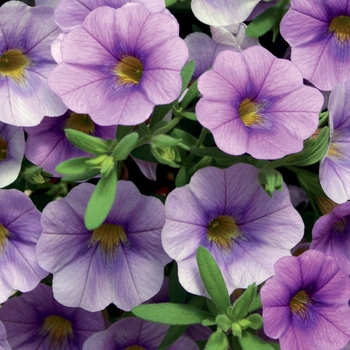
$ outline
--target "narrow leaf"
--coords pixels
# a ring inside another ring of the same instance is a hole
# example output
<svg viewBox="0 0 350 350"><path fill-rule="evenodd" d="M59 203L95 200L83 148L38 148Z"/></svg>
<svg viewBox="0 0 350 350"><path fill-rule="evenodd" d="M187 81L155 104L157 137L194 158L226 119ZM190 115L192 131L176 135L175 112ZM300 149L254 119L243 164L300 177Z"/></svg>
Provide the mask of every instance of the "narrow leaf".
<svg viewBox="0 0 350 350"><path fill-rule="evenodd" d="M117 171L115 167L114 167L107 177L102 177L97 184L91 197L88 203L84 218L85 225L87 229L92 230L96 228L103 223L107 216L112 206L115 199L117 186Z"/></svg>
<svg viewBox="0 0 350 350"><path fill-rule="evenodd" d="M179 281L178 276L178 269L177 264L175 261L170 272L169 279L169 298L170 302L176 303L180 303L180 304L184 303L187 293L187 292L182 286Z"/></svg>
<svg viewBox="0 0 350 350"><path fill-rule="evenodd" d="M134 315L138 317L149 321L156 322L164 324L173 325L183 325L200 324L202 320L210 318L212 315L204 311L188 305L183 304L167 303L162 303L160 304L146 304L135 307L131 310Z"/></svg>
<svg viewBox="0 0 350 350"><path fill-rule="evenodd" d="M227 350L228 348L228 341L226 335L221 331L217 331L213 333L212 334L208 340L208 341L205 347L205 350Z"/></svg>
<svg viewBox="0 0 350 350"><path fill-rule="evenodd" d="M126 159L129 155L135 146L138 139L138 133L134 132L127 135L119 141L113 150L112 155L114 161L118 161Z"/></svg>
<svg viewBox="0 0 350 350"><path fill-rule="evenodd" d="M99 169L90 169L78 174L68 175L63 177L62 180L62 181L69 182L74 182L87 180L92 178L100 174L100 173Z"/></svg>
<svg viewBox="0 0 350 350"><path fill-rule="evenodd" d="M189 88L185 95L180 104L180 108L181 106L182 110L186 110L186 109L191 102L197 97L199 96L199 91L197 85L198 87L197 79Z"/></svg>
<svg viewBox="0 0 350 350"><path fill-rule="evenodd" d="M85 172L88 168L87 164L85 163L86 161L91 159L91 157L78 157L80 158L75 158L64 161L57 165L55 171L64 174L79 174Z"/></svg>
<svg viewBox="0 0 350 350"><path fill-rule="evenodd" d="M184 326L170 326L167 332L160 345L158 346L157 350L161 350L166 349L172 344L187 330L188 326L186 325Z"/></svg>
<svg viewBox="0 0 350 350"><path fill-rule="evenodd" d="M65 134L67 138L73 145L86 152L93 154L103 154L107 152L108 148L107 143L103 140L99 138L85 134L85 133L72 129L65 129Z"/></svg>
<svg viewBox="0 0 350 350"><path fill-rule="evenodd" d="M263 350L274 350L274 348L267 342L256 336L248 331L243 331L242 334L241 338L239 340L241 346L243 350L250 350L254 349Z"/></svg>
<svg viewBox="0 0 350 350"><path fill-rule="evenodd" d="M182 94L185 90L190 82L194 72L195 68L195 63L193 60L189 62L182 68L181 72L182 82L182 90L180 96L182 95Z"/></svg>
<svg viewBox="0 0 350 350"><path fill-rule="evenodd" d="M227 309L230 305L230 300L226 284L223 277L219 267L214 259L206 248L200 245L197 250L196 257L199 270L201 278L205 287L207 291L214 303L218 306L221 311L225 313Z"/></svg>
<svg viewBox="0 0 350 350"><path fill-rule="evenodd" d="M151 148L150 144L146 144L134 149L131 153L131 155L136 158L142 160L149 162L157 163L161 163L152 155Z"/></svg>

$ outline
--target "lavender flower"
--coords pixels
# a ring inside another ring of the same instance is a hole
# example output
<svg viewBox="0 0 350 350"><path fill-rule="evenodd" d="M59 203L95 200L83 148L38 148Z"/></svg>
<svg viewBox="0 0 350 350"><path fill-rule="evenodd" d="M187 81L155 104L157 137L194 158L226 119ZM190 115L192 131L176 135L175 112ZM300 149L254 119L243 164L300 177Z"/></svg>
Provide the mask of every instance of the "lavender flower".
<svg viewBox="0 0 350 350"><path fill-rule="evenodd" d="M319 350L323 349L336 350L346 345L350 338L350 309L348 303L350 292L350 281L348 276L340 270L339 266L333 258L315 250L310 250L297 257L284 257L275 264L275 276L266 282L261 291L261 297L263 308L264 330L268 336L275 339L279 338L281 350Z"/></svg>
<svg viewBox="0 0 350 350"><path fill-rule="evenodd" d="M281 33L284 38L290 45L292 49L291 58L292 62L296 64L302 72L305 79L307 79L317 87L322 90L332 90L335 85L344 82L350 78L350 63L349 59L350 51L350 9L348 0L338 0L340 1L326 0L322 1L316 0L292 0L290 9L282 19L280 27Z"/></svg>
<svg viewBox="0 0 350 350"><path fill-rule="evenodd" d="M162 232L162 241L164 249L178 264L180 282L187 291L200 295L206 295L205 289L201 281L196 261L196 251L199 245L205 246L209 250L221 269L228 289L230 293L237 288L245 288L254 282L258 284L262 282L273 275L273 265L279 258L290 254L290 250L302 239L304 226L300 216L291 204L287 188L285 186L282 192L275 192L271 199L258 183L256 167L245 164L238 164L224 170L211 167L201 169L194 174L189 185L173 190L168 196L165 204L166 216L166 222Z"/></svg>
<svg viewBox="0 0 350 350"><path fill-rule="evenodd" d="M164 207L158 199L141 195L133 183L126 181L118 181L117 195L111 210L104 223L92 231L87 230L84 224L84 215L87 203L94 189L94 185L85 183L77 186L65 198L48 204L43 212L42 220L43 232L37 244L37 253L39 264L53 274L53 289L57 300L64 305L69 306L81 307L90 311L101 310L109 304L114 303L123 310L129 310L155 295L161 287L163 280L163 268L171 260L162 249L160 233L164 223Z"/></svg>
<svg viewBox="0 0 350 350"><path fill-rule="evenodd" d="M31 200L22 192L13 189L11 190L0 190L0 206L2 209L0 213L0 259L1 263L0 282L0 303L5 302L15 289L24 292L30 291L36 287L42 278L46 277L49 274L38 265L35 250L36 244L41 232L40 217L40 213L35 207Z"/></svg>
<svg viewBox="0 0 350 350"><path fill-rule="evenodd" d="M145 121L151 114L155 105L170 103L178 97L181 91L182 84L180 72L188 57L188 51L185 43L179 36L179 25L173 17L162 13L150 13L142 4L128 3L117 10L107 6L98 8L91 12L86 18L82 26L68 33L62 40L61 49L63 62L51 72L49 79L50 87L60 95L69 108L78 113L87 113L98 125L113 125L117 124L134 125ZM80 50L75 50L78 45Z"/></svg>
<svg viewBox="0 0 350 350"><path fill-rule="evenodd" d="M150 350L156 350L161 343L169 327L168 325L158 324L132 317L128 317L117 322L105 331L96 333L87 340L84 345L83 350L110 349L120 350L118 349L139 350L145 349ZM181 336L179 339L167 348L169 350L177 350L181 349L192 350L197 350L199 349L196 343L191 339L185 336Z"/></svg>
<svg viewBox="0 0 350 350"><path fill-rule="evenodd" d="M24 133L22 128L6 124L0 122L0 189L10 184L16 180L19 174L21 167L24 154L25 144Z"/></svg>
<svg viewBox="0 0 350 350"><path fill-rule="evenodd" d="M95 333L104 329L104 322L101 313L91 313L78 308L69 308L61 305L54 299L51 288L43 284L39 284L35 290L9 300L4 304L0 310L0 319L5 326L7 333L7 338L12 350L18 350L22 349L31 350L44 349L67 350L78 350L82 349L84 343L87 338Z"/></svg>
<svg viewBox="0 0 350 350"><path fill-rule="evenodd" d="M350 129L350 79L343 84L336 85L331 93L328 106L329 112L330 142L328 150L320 165L320 182L323 189L329 198L338 203L342 203L350 199L350 165L349 161L350 153L350 139L349 135Z"/></svg>
<svg viewBox="0 0 350 350"><path fill-rule="evenodd" d="M0 7L0 101L1 109L0 120L6 123L19 126L28 126L37 125L44 116L57 116L63 114L67 109L58 96L48 88L46 77L56 64L51 56L50 49L51 42L60 32L53 19L53 9L45 6L35 7L30 7L18 1L10 1Z"/></svg>
<svg viewBox="0 0 350 350"><path fill-rule="evenodd" d="M323 100L322 94L314 88L303 85L303 79L297 67L287 60L278 59L262 47L255 46L248 48L240 53L226 51L219 53L214 63L213 69L203 74L198 81L198 88L203 96L196 105L196 110L198 121L212 132L217 146L226 153L240 155L246 152L259 159L276 159L302 150L304 140L312 135L318 126L318 114L322 106Z"/></svg>
<svg viewBox="0 0 350 350"><path fill-rule="evenodd" d="M3 350L11 350L9 343L7 341L7 336L6 331L2 322L0 320L0 349Z"/></svg>

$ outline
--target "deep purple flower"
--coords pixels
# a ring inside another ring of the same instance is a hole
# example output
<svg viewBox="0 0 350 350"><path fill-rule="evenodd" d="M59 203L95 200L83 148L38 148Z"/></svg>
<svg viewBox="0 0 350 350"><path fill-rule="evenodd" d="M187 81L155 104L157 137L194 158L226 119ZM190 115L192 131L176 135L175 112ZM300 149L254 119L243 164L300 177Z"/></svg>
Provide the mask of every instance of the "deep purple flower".
<svg viewBox="0 0 350 350"><path fill-rule="evenodd" d="M259 159L276 159L302 150L304 140L312 135L318 126L318 114L322 106L323 100L322 94L316 89L303 85L303 78L298 68L292 63L286 60L276 58L268 51L262 47L255 46L248 48L241 53L225 51L218 54L212 70L204 73L198 80L198 88L203 96L196 105L196 112L198 121L212 132L217 146L226 153L240 155L246 152Z"/></svg>
<svg viewBox="0 0 350 350"><path fill-rule="evenodd" d="M116 9L106 6L95 9L86 18L82 26L68 33L62 40L61 49L63 62L51 72L49 79L50 87L60 95L69 108L78 113L88 113L97 124L104 125L122 124L127 125L134 125L145 121L151 114L155 105L170 103L178 97L181 91L182 84L180 72L188 57L188 52L186 44L179 36L179 26L175 19L170 15L159 13L152 13L139 3L127 3L123 7Z"/></svg>
<svg viewBox="0 0 350 350"><path fill-rule="evenodd" d="M69 111L62 116L55 118L50 117L45 117L38 126L25 128L28 135L26 146L25 154L28 160L34 164L43 168L43 170L61 178L62 174L55 172L56 166L60 163L71 158L87 156L89 154L81 150L76 147L71 143L67 139L64 132L66 128L74 129L103 139L114 139L116 132L116 126L100 126L94 123L88 115L84 114L79 114Z"/></svg>
<svg viewBox="0 0 350 350"><path fill-rule="evenodd" d="M328 106L329 114L330 142L328 150L324 158L321 162L320 169L320 182L324 191L330 199L337 203L343 203L350 199L350 79L343 84L336 85L331 94Z"/></svg>
<svg viewBox="0 0 350 350"><path fill-rule="evenodd" d="M330 213L329 213L320 217L315 223L311 233L313 238L309 249L314 249L322 251L325 254L333 257L337 262L340 268L348 275L350 275L350 201L336 206Z"/></svg>
<svg viewBox="0 0 350 350"><path fill-rule="evenodd" d="M290 9L282 19L280 27L281 33L284 38L290 45L292 49L291 58L292 62L298 66L302 72L304 77L321 90L332 90L335 85L344 82L350 78L350 8L348 0L325 0L321 1L317 0L292 0Z"/></svg>
<svg viewBox="0 0 350 350"><path fill-rule="evenodd" d="M2 322L0 320L0 349L3 350L11 350L11 348L8 342L7 341L7 336L6 331Z"/></svg>
<svg viewBox="0 0 350 350"><path fill-rule="evenodd" d="M0 206L2 209L0 212L0 260L1 264L0 277L0 304L7 300L14 290L18 290L24 292L30 291L36 287L42 278L46 277L49 274L38 265L35 250L36 244L41 232L40 218L41 214L35 207L30 198L22 192L13 189L11 190L0 190Z"/></svg>
<svg viewBox="0 0 350 350"><path fill-rule="evenodd" d="M290 254L290 250L302 239L304 226L300 216L291 204L288 191L285 185L283 192L274 192L271 199L260 186L257 176L258 171L255 167L245 164L238 164L224 170L212 167L201 169L194 174L189 185L173 190L168 196L165 203L166 217L166 222L162 232L162 241L164 249L178 264L180 282L187 291L200 295L206 295L205 289L201 281L196 261L196 249L201 245L208 249L220 267L230 294L235 288L245 288L254 282L258 284L262 282L273 275L273 265L279 258Z"/></svg>
<svg viewBox="0 0 350 350"><path fill-rule="evenodd" d="M96 333L87 340L84 345L83 350L109 349L120 350L131 349L140 350L144 349L151 350L156 350L161 343L169 327L169 326L146 321L133 317L127 317L115 323L108 329L104 331ZM196 343L191 339L185 336L181 336L179 339L167 348L169 350L177 350L181 349L192 350L197 350L199 349Z"/></svg>
<svg viewBox="0 0 350 350"><path fill-rule="evenodd" d="M19 174L21 167L24 154L25 146L24 132L22 128L6 124L0 122L0 189L10 184L16 180Z"/></svg>
<svg viewBox="0 0 350 350"><path fill-rule="evenodd" d="M164 0L62 0L56 10L54 15L56 23L60 28L63 32L68 32L78 27L82 24L89 13L98 7L107 6L111 7L116 9L121 7L127 3L139 3L143 5L148 11L153 12L161 12L170 13L166 9Z"/></svg>
<svg viewBox="0 0 350 350"><path fill-rule="evenodd" d="M0 101L1 109L0 120L6 123L19 126L28 126L37 125L44 116L55 116L63 114L67 109L60 98L49 88L46 79L49 73L56 65L51 55L50 48L51 42L60 32L53 19L53 9L45 6L30 7L19 1L10 1L1 6L0 11Z"/></svg>
<svg viewBox="0 0 350 350"><path fill-rule="evenodd" d="M58 303L53 296L51 287L40 283L37 288L30 292L9 300L4 304L0 310L0 319L5 326L7 333L7 338L12 350L20 350L24 349L29 350L49 349L62 350L81 350L86 339L95 333L104 330L104 321L101 313L93 313L77 308L68 308Z"/></svg>
<svg viewBox="0 0 350 350"><path fill-rule="evenodd" d="M350 292L350 279L339 267L333 258L315 250L310 250L297 257L283 257L275 264L275 276L267 281L261 290L261 297L263 308L264 331L269 337L280 340L281 350L337 350L346 345L350 338L350 309L348 304Z"/></svg>
<svg viewBox="0 0 350 350"><path fill-rule="evenodd" d="M49 203L45 208L42 215L43 232L37 244L37 253L39 264L53 274L53 289L56 298L62 305L80 307L90 311L101 310L109 304L113 303L123 310L129 310L155 295L161 287L163 280L163 268L171 260L162 248L160 234L165 220L163 204L156 198L141 195L135 185L128 181L118 181L118 187L115 201L104 223L92 231L87 230L84 224L84 215L88 201L94 189L94 185L85 183L73 188L66 198Z"/></svg>

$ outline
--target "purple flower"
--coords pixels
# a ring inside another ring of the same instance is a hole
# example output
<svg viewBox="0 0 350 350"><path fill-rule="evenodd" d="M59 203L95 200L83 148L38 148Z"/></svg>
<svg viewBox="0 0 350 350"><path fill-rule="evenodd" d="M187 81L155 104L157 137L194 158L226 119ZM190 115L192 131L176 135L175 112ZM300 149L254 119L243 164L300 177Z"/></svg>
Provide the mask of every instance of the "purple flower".
<svg viewBox="0 0 350 350"><path fill-rule="evenodd" d="M6 331L2 322L0 320L0 349L3 350L11 350L9 343L7 341L7 336Z"/></svg>
<svg viewBox="0 0 350 350"><path fill-rule="evenodd" d="M226 26L235 23L240 23L244 21L249 15L260 0L192 0L191 5L192 10L195 16L202 22L209 25L218 26Z"/></svg>
<svg viewBox="0 0 350 350"><path fill-rule="evenodd" d="M86 18L82 26L70 32L64 37L61 45L62 63L51 72L49 79L49 83L52 89L60 95L69 108L78 113L88 113L97 124L104 125L120 124L129 125L134 125L145 121L151 114L155 105L170 103L180 95L182 85L180 72L188 57L188 52L186 44L179 36L179 26L175 19L169 15L149 12L143 5L135 3L128 3L117 10L107 6L98 8L91 12Z"/></svg>
<svg viewBox="0 0 350 350"><path fill-rule="evenodd" d="M111 210L104 223L92 231L87 230L84 224L84 215L88 201L94 189L94 185L86 183L81 184L71 190L68 196L58 201L49 203L43 211L42 220L43 232L38 242L37 253L39 264L53 274L53 288L56 299L63 305L81 307L90 311L101 310L109 304L113 303L123 310L129 310L155 295L161 287L163 280L163 268L171 260L164 251L161 244L161 229L164 223L164 206L158 199L141 195L133 183L126 181L118 181L118 186L116 198Z"/></svg>
<svg viewBox="0 0 350 350"><path fill-rule="evenodd" d="M43 168L43 170L54 175L52 176L62 177L62 174L55 172L55 168L59 163L72 158L87 156L89 154L77 148L72 144L68 140L65 136L64 130L67 128L73 129L98 137L105 140L115 138L116 126L100 126L94 123L87 114L79 114L69 111L62 116L55 118L45 117L39 125L34 127L24 128L28 135L25 154L28 160L34 164Z"/></svg>
<svg viewBox="0 0 350 350"><path fill-rule="evenodd" d="M302 150L304 140L312 135L318 126L318 114L323 104L323 96L318 90L303 85L303 79L300 72L296 66L287 60L278 59L262 47L255 46L248 48L240 53L226 51L219 53L214 63L213 69L203 74L198 81L198 88L203 96L196 105L196 110L198 121L212 132L217 146L226 153L240 155L246 152L259 159L276 159Z"/></svg>
<svg viewBox="0 0 350 350"><path fill-rule="evenodd" d="M6 124L0 122L0 189L10 184L16 180L19 174L21 167L24 154L25 146L24 132L22 128Z"/></svg>
<svg viewBox="0 0 350 350"><path fill-rule="evenodd" d="M344 82L350 78L350 9L348 0L326 0L322 1L316 0L292 0L290 9L283 18L280 27L281 33L284 38L290 45L292 49L291 60L299 67L303 74L303 76L321 90L332 90L335 85Z"/></svg>
<svg viewBox="0 0 350 350"><path fill-rule="evenodd" d="M139 3L143 5L148 11L153 12L161 12L170 13L166 10L164 0L62 0L56 10L54 15L56 23L60 28L63 32L68 32L78 27L82 24L89 13L95 9L99 7L105 6L109 6L116 9L121 7L127 3Z"/></svg>
<svg viewBox="0 0 350 350"><path fill-rule="evenodd" d="M348 303L350 292L350 283L349 278L339 267L333 258L315 250L310 250L297 257L284 257L275 264L275 276L266 282L261 291L261 297L263 308L264 331L270 337L275 339L279 338L281 350L319 350L323 349L332 350L337 350L346 345L350 338L350 309Z"/></svg>
<svg viewBox="0 0 350 350"><path fill-rule="evenodd" d="M21 126L28 126L37 125L44 116L55 116L63 114L67 109L61 100L48 86L46 79L49 73L56 64L51 55L50 50L51 41L60 33L53 19L53 9L48 7L29 7L21 2L11 1L1 6L0 11L0 101L1 109L0 120L6 123Z"/></svg>
<svg viewBox="0 0 350 350"><path fill-rule="evenodd" d="M321 162L320 169L320 182L323 189L329 198L338 203L346 202L350 197L350 162L349 164L350 155L350 80L347 80L344 84L336 85L331 94L328 106L329 114L330 138L330 144L327 152L324 158Z"/></svg>
<svg viewBox="0 0 350 350"><path fill-rule="evenodd" d="M238 164L224 170L212 167L201 169L194 174L189 185L173 190L168 196L165 204L166 216L166 222L162 232L162 241L164 249L178 264L180 282L187 291L200 295L207 295L200 278L196 260L196 250L201 245L208 249L220 267L230 294L235 288L245 288L254 282L258 284L264 281L273 275L273 265L279 258L290 254L290 250L302 239L304 226L300 216L291 204L288 191L285 185L283 192L274 192L273 197L269 197L259 184L257 176L258 171L255 167L245 164Z"/></svg>
<svg viewBox="0 0 350 350"><path fill-rule="evenodd" d="M43 284L39 284L35 290L9 300L4 304L0 310L0 320L4 323L7 333L7 338L12 350L18 350L22 349L31 350L44 349L67 350L78 350L82 349L84 343L87 338L93 334L104 329L104 321L101 313L91 313L78 308L69 308L61 305L54 299L51 288Z"/></svg>
<svg viewBox="0 0 350 350"><path fill-rule="evenodd" d="M18 290L25 292L32 290L37 286L41 279L47 276L48 272L45 271L38 265L35 250L36 244L41 232L40 217L40 213L35 207L31 200L22 192L13 189L11 190L0 190L0 206L2 209L0 212L0 259L1 263L0 282L0 304L7 300L14 290Z"/></svg>
<svg viewBox="0 0 350 350"><path fill-rule="evenodd" d="M322 251L325 254L333 257L337 262L340 268L348 275L350 275L350 201L337 206L329 213L321 217L316 221L312 230L312 235L313 239L310 246L310 249L314 249Z"/></svg>
<svg viewBox="0 0 350 350"><path fill-rule="evenodd" d="M115 323L108 329L104 331L96 333L87 340L84 345L83 350L110 349L120 350L124 349L137 350L139 349L156 350L161 343L169 327L166 325L149 322L133 317L127 317ZM179 339L167 348L169 350L177 350L181 349L192 350L197 350L199 349L196 343L191 339L185 336L181 336Z"/></svg>

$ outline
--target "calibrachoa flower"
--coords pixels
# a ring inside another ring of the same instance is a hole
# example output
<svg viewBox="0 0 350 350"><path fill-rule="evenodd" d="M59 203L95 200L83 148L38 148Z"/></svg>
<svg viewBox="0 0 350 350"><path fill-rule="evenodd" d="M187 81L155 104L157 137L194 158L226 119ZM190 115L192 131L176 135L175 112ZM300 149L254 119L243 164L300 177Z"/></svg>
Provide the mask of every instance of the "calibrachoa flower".
<svg viewBox="0 0 350 350"><path fill-rule="evenodd" d="M313 238L309 249L314 249L322 251L325 254L333 257L337 262L340 268L348 275L350 274L350 201L336 206L329 214L327 214L322 216L316 221L312 230L312 236Z"/></svg>
<svg viewBox="0 0 350 350"><path fill-rule="evenodd" d="M25 142L24 133L22 128L6 124L0 122L0 189L10 184L16 180L20 171L24 154L25 146Z"/></svg>
<svg viewBox="0 0 350 350"><path fill-rule="evenodd" d="M274 192L271 199L259 184L257 176L258 171L255 167L245 164L238 164L224 170L211 167L201 169L194 174L189 185L174 190L168 195L165 206L166 214L166 222L162 232L162 241L164 249L178 264L180 282L186 290L194 294L205 295L205 290L200 278L196 262L196 253L198 246L202 245L208 249L215 259L221 269L230 294L235 288L245 288L254 282L258 284L273 275L273 265L279 258L290 254L290 250L302 239L304 226L300 216L291 204L288 191L285 185L283 192Z"/></svg>
<svg viewBox="0 0 350 350"><path fill-rule="evenodd" d="M262 47L255 46L248 48L241 53L226 51L219 53L214 63L213 69L203 74L198 81L198 88L203 96L196 105L196 113L199 122L211 131L218 147L225 152L234 155L240 155L246 152L259 159L276 159L302 150L304 140L312 135L318 126L318 114L322 106L323 100L322 94L316 89L303 85L303 78L298 68L292 63L286 60L276 58L268 51Z"/></svg>
<svg viewBox="0 0 350 350"><path fill-rule="evenodd" d="M284 257L275 264L275 276L266 282L261 291L261 297L263 309L264 331L270 338L279 339L282 350L337 350L346 345L350 338L350 309L348 303L350 292L350 281L348 276L340 270L339 266L333 258L315 250L310 250L297 257Z"/></svg>
<svg viewBox="0 0 350 350"><path fill-rule="evenodd" d="M4 304L0 310L0 320L4 323L7 333L7 338L12 350L19 350L23 349L30 350L44 349L67 350L81 350L86 339L95 333L104 330L104 321L101 313L93 313L77 308L68 308L58 303L53 296L51 287L40 283L37 288L30 292L9 300Z"/></svg>
<svg viewBox="0 0 350 350"><path fill-rule="evenodd" d="M50 117L45 117L38 126L24 128L28 136L26 143L26 148L25 152L26 158L34 164L43 168L43 170L61 178L62 174L55 172L55 169L58 164L68 159L79 157L87 156L87 153L79 149L69 142L65 135L64 130L67 128L73 129L104 139L114 139L116 132L116 126L100 126L94 123L87 114L79 114L69 111L62 116L55 118Z"/></svg>
<svg viewBox="0 0 350 350"><path fill-rule="evenodd" d="M78 27L82 24L89 13L95 9L102 6L109 6L113 8L119 8L129 2L134 3L138 3L142 4L145 8L151 12L164 12L169 13L166 9L164 0L62 0L56 10L54 16L55 20L60 29L66 32L70 31Z"/></svg>
<svg viewBox="0 0 350 350"><path fill-rule="evenodd" d="M344 82L350 78L350 9L348 0L326 0L322 1L316 0L292 0L290 9L282 19L280 27L281 33L284 38L290 45L292 49L291 60L299 67L303 74L303 76L321 90L332 90L336 84Z"/></svg>
<svg viewBox="0 0 350 350"><path fill-rule="evenodd" d="M21 126L28 126L37 125L44 116L57 116L63 114L67 109L61 100L48 86L46 79L49 73L56 65L51 55L50 46L53 39L60 33L53 19L53 9L45 6L35 7L30 7L18 1L10 1L1 6L0 11L0 99L1 110L0 120L6 123Z"/></svg>
<svg viewBox="0 0 350 350"><path fill-rule="evenodd" d="M169 326L146 321L133 317L127 317L115 323L107 330L96 333L87 340L84 345L83 350L109 349L120 350L156 350L161 343L169 328ZM185 349L188 350L197 350L199 349L196 343L191 339L185 336L182 336L166 349L173 350Z"/></svg>
<svg viewBox="0 0 350 350"><path fill-rule="evenodd" d="M321 162L320 169L320 182L323 189L329 198L338 203L342 203L350 199L350 165L349 161L350 157L350 79L343 84L336 85L331 93L328 106L329 114L330 140L330 144L327 152L324 158Z"/></svg>
<svg viewBox="0 0 350 350"><path fill-rule="evenodd" d="M11 350L9 343L7 341L7 336L6 331L2 322L0 320L0 349L3 350Z"/></svg>
<svg viewBox="0 0 350 350"><path fill-rule="evenodd" d="M42 219L43 232L37 244L37 254L40 265L53 274L53 288L56 299L63 305L81 307L90 311L101 310L109 304L114 303L123 310L129 310L155 295L161 287L163 280L163 268L171 260L164 251L162 247L160 234L165 220L163 204L156 198L141 195L133 183L126 181L118 181L118 187L115 202L104 223L92 231L87 230L84 224L84 215L88 201L94 189L94 185L85 183L73 188L67 196L61 200L49 203L44 209Z"/></svg>
<svg viewBox="0 0 350 350"><path fill-rule="evenodd" d="M78 113L88 113L97 124L104 125L120 124L129 125L134 125L145 121L151 114L155 105L170 103L180 95L182 85L180 72L188 57L188 52L186 44L179 36L179 25L172 16L166 14L149 12L143 5L136 3L128 3L117 10L107 6L98 8L91 12L86 18L82 26L68 33L62 40L61 49L63 62L50 74L49 83L52 89L60 95L69 108Z"/></svg>
<svg viewBox="0 0 350 350"><path fill-rule="evenodd" d="M19 290L22 292L30 291L36 287L42 278L46 277L49 274L38 265L35 253L35 247L41 232L40 217L40 213L35 207L30 198L23 193L14 189L9 190L0 190L0 206L2 209L0 212L0 260L1 264L0 277L0 303L5 302L14 290Z"/></svg>
<svg viewBox="0 0 350 350"><path fill-rule="evenodd" d="M194 14L200 21L209 25L218 26L226 26L235 23L240 23L244 21L250 14L254 8L260 0L192 0L191 5L192 10Z"/></svg>

